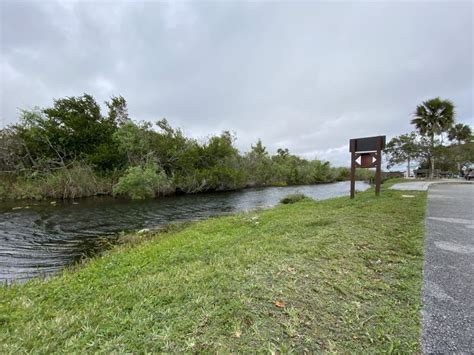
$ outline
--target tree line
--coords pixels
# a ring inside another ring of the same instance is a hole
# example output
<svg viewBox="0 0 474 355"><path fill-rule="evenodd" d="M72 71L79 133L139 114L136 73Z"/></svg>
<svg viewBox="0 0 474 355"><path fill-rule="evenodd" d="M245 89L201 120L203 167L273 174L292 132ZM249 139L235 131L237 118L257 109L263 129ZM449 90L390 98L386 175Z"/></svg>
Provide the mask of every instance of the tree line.
<svg viewBox="0 0 474 355"><path fill-rule="evenodd" d="M349 175L349 169L331 167L329 162L304 159L290 153L288 149L281 148L271 155L259 139L247 153L240 153L235 146L236 136L227 131L209 137L204 143L185 136L181 129L172 127L165 118L155 122L135 122L129 117L126 100L122 96L114 97L106 102L107 112L103 114L99 105L91 95L86 94L77 97L68 97L55 100L51 107L21 111L20 122L0 130L0 198L70 198L103 194L110 194L135 198L153 197L180 192L189 193L230 190L257 186L310 184L346 180ZM359 171L359 178L368 178L371 172Z"/></svg>
<svg viewBox="0 0 474 355"><path fill-rule="evenodd" d="M412 132L395 137L388 143L385 150L388 160L388 167L406 163L408 176L411 174L411 164L416 161L422 169L428 169L430 179L435 177L436 168L440 171L462 176L474 162L474 139L470 126L460 123L456 123L455 116L455 105L449 100L444 100L439 97L425 101L416 107L411 123L416 128Z"/></svg>

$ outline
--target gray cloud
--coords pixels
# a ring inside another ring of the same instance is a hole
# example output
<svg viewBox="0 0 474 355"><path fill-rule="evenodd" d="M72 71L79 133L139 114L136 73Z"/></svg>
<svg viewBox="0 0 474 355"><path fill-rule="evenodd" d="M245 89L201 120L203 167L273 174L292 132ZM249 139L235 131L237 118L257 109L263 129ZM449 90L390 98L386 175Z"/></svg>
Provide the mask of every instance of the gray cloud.
<svg viewBox="0 0 474 355"><path fill-rule="evenodd" d="M235 131L239 148L245 150L260 137L272 152L282 146L301 156L329 159L336 164L348 164L347 144L350 137L379 134L395 135L410 131L410 115L420 101L436 96L452 99L457 106L458 120L473 125L473 2L467 2L189 2L52 2L2 0L1 4L0 115L2 126L18 121L18 109L50 105L53 98L90 93L102 103L112 95L122 94L129 102L129 112L135 120L155 120L164 117L190 135L198 138L225 130Z"/></svg>

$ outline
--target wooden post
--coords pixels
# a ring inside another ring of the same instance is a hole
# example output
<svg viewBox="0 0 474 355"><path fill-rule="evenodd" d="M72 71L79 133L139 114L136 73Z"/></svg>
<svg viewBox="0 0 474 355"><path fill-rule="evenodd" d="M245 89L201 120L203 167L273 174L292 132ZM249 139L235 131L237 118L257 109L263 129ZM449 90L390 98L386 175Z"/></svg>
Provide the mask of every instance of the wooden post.
<svg viewBox="0 0 474 355"><path fill-rule="evenodd" d="M377 158L376 165L375 186L375 192L376 196L379 196L380 192L381 184L381 173L382 149L382 137L378 137L377 142Z"/></svg>
<svg viewBox="0 0 474 355"><path fill-rule="evenodd" d="M350 182L350 197L352 200L355 196L355 182L356 160L355 155L356 157L355 148L355 140L351 138L350 142L351 158L351 166L350 177L351 181Z"/></svg>

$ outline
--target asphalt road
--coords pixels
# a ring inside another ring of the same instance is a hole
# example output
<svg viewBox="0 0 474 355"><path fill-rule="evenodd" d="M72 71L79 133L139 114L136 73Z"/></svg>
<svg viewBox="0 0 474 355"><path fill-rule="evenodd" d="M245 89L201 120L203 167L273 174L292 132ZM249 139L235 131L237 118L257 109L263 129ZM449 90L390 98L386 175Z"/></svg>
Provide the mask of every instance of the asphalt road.
<svg viewBox="0 0 474 355"><path fill-rule="evenodd" d="M422 347L425 354L474 354L474 184L468 184L461 185L450 184L431 185L428 191L428 205L426 215L426 232L424 252L423 311Z"/></svg>

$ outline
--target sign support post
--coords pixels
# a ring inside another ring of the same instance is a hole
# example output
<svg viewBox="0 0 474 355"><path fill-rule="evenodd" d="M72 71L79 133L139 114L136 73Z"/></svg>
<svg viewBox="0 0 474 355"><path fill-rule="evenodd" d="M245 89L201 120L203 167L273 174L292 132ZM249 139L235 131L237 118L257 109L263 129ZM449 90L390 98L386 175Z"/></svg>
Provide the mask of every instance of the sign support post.
<svg viewBox="0 0 474 355"><path fill-rule="evenodd" d="M376 196L380 196L381 180L381 170L382 150L382 145L383 143L382 138L386 138L385 137L379 136L377 140L377 156L376 165L375 186L375 192Z"/></svg>
<svg viewBox="0 0 474 355"><path fill-rule="evenodd" d="M355 197L355 176L356 168L376 168L375 179L375 192L376 196L380 196L382 150L385 148L386 136L377 136L375 137L359 138L350 140L351 166L350 176L351 180L350 185L350 197L351 199ZM356 161L361 158L360 163Z"/></svg>
<svg viewBox="0 0 474 355"><path fill-rule="evenodd" d="M351 163L350 180L351 178L350 185L350 197L352 200L355 196L355 179L356 165L355 148L355 140L350 140L350 142L351 148L350 146L351 154Z"/></svg>

